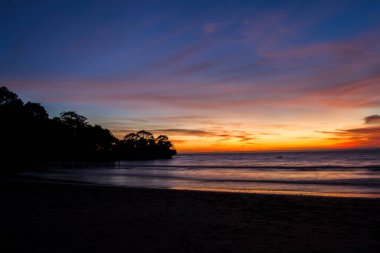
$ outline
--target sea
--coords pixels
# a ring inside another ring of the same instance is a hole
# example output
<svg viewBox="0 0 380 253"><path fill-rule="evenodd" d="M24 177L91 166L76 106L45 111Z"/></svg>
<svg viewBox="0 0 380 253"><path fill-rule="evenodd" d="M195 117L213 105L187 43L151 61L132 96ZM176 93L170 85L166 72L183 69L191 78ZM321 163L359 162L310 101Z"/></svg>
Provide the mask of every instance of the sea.
<svg viewBox="0 0 380 253"><path fill-rule="evenodd" d="M380 149L375 150L359 150L284 152L216 153L189 153L179 154L172 159L145 161L119 161L103 164L58 164L54 164L40 171L30 171L22 173L23 176L74 183L80 183L112 186L207 191L271 194L304 195L338 197L380 198Z"/></svg>

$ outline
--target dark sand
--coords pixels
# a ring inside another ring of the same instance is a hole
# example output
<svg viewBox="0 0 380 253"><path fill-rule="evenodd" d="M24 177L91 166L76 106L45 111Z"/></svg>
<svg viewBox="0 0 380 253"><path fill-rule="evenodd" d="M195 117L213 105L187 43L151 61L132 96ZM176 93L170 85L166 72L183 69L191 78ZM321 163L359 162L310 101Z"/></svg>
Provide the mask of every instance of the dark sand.
<svg viewBox="0 0 380 253"><path fill-rule="evenodd" d="M243 194L121 188L28 181L16 179L1 179L0 184L0 198L1 202L0 215L0 252L232 252L380 252L380 199L353 199L292 196Z"/></svg>

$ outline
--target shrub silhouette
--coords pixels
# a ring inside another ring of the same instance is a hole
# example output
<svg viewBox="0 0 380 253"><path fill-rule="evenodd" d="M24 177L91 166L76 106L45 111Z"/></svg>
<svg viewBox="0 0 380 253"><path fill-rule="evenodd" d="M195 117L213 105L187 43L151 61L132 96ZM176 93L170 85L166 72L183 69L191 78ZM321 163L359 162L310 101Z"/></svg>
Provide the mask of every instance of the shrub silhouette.
<svg viewBox="0 0 380 253"><path fill-rule="evenodd" d="M24 106L24 111L31 117L37 119L48 119L49 117L48 113L47 112L44 107L39 104L40 103L35 103L27 102Z"/></svg>
<svg viewBox="0 0 380 253"><path fill-rule="evenodd" d="M160 135L156 140L153 135L154 134L144 130L142 130L135 133L131 133L126 135L123 139L118 142L119 152L125 160L126 159L149 159L166 158L170 158L176 154L176 151L171 143L166 136Z"/></svg>
<svg viewBox="0 0 380 253"><path fill-rule="evenodd" d="M118 159L151 159L170 158L176 154L176 152L168 138L162 135L155 139L151 132L143 131L127 134L122 140L118 140L108 129L103 128L99 125L92 125L88 123L87 118L72 111L62 112L59 117L50 118L45 108L38 103L27 102L26 104L14 93L5 87L0 87L0 137L1 141L0 150L2 159L2 163L8 166L15 165L29 165L35 163L54 161L110 161Z"/></svg>
<svg viewBox="0 0 380 253"><path fill-rule="evenodd" d="M68 126L73 128L77 128L84 127L88 125L87 118L76 113L77 112L71 111L67 111L69 112L62 112L60 115L60 119L62 123Z"/></svg>

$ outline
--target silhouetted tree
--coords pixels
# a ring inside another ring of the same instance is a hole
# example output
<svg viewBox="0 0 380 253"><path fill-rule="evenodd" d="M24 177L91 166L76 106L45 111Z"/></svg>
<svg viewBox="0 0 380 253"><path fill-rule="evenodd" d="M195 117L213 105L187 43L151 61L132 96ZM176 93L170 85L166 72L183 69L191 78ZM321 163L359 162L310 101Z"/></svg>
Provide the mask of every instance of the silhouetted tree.
<svg viewBox="0 0 380 253"><path fill-rule="evenodd" d="M23 110L23 104L22 100L18 98L16 94L10 91L5 87L0 87L0 138L1 142L0 145L0 149L1 159L3 163L7 164L11 161L15 154L19 154L20 150L24 148L24 139L22 138L24 123L25 125L25 116Z"/></svg>
<svg viewBox="0 0 380 253"><path fill-rule="evenodd" d="M13 93L14 92L9 91L9 89L5 87L0 87L0 106L15 104L23 104L21 100L18 98L17 94Z"/></svg>
<svg viewBox="0 0 380 253"><path fill-rule="evenodd" d="M173 146L172 143L171 143L166 135L161 135L157 137L156 142L158 146L166 147L167 148L171 148Z"/></svg>
<svg viewBox="0 0 380 253"><path fill-rule="evenodd" d="M166 158L170 158L176 154L176 150L174 149L172 144L169 140L167 136L161 135L156 139L154 138L153 134L145 130L141 130L136 133L130 133L125 136L123 140L119 141L117 145L119 153L119 158L124 159L139 159L143 160L145 159Z"/></svg>
<svg viewBox="0 0 380 253"><path fill-rule="evenodd" d="M60 118L63 123L69 126L74 128L83 127L87 125L88 125L87 118L81 115L80 115L73 111L66 111L68 112L63 112L60 114Z"/></svg>
<svg viewBox="0 0 380 253"><path fill-rule="evenodd" d="M142 130L135 133L127 134L122 140L118 140L108 129L104 129L99 125L94 125L89 124L86 117L78 114L73 111L62 112L59 117L50 118L44 107L38 103L27 102L26 104L14 93L5 87L0 87L0 141L1 139L0 152L3 165L9 168L13 165L19 165L46 162L50 161L97 160L132 159L149 159L170 158L177 153L167 136L160 135L156 140L151 132Z"/></svg>
<svg viewBox="0 0 380 253"><path fill-rule="evenodd" d="M154 146L154 138L153 134L147 131L143 130L136 132L136 134L138 139L138 143L137 144L138 148L147 149Z"/></svg>
<svg viewBox="0 0 380 253"><path fill-rule="evenodd" d="M37 119L48 119L49 116L44 107L39 104L40 103L35 103L27 102L24 106L25 112L30 114L33 117Z"/></svg>

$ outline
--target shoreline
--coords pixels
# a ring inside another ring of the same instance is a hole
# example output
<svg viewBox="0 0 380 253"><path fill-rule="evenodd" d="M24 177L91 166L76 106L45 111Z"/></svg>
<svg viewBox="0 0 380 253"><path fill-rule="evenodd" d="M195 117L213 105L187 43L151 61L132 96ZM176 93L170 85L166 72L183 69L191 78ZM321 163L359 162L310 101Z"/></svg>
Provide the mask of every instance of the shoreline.
<svg viewBox="0 0 380 253"><path fill-rule="evenodd" d="M0 211L0 233L4 242L0 247L5 252L27 250L37 252L81 252L85 251L98 252L107 252L119 250L130 252L273 252L380 252L380 200L363 198L342 198L284 195L207 192L161 189L134 188L34 181L2 178L0 182L2 207Z"/></svg>
<svg viewBox="0 0 380 253"><path fill-rule="evenodd" d="M319 192L309 192L287 191L282 191L256 190L230 189L208 188L185 188L176 187L170 188L148 187L126 186L106 184L101 184L88 182L84 182L71 180L58 179L44 178L36 176L26 175L18 175L14 176L8 177L8 180L22 180L34 182L41 182L48 183L69 184L100 187L111 187L133 189L163 190L176 191L189 191L211 193L225 193L238 194L261 195L273 195L303 197L337 198L370 199L380 200L380 196L377 194L355 193L335 193L325 192L327 193ZM0 177L0 182L2 180Z"/></svg>

